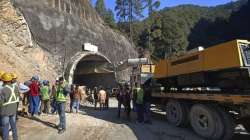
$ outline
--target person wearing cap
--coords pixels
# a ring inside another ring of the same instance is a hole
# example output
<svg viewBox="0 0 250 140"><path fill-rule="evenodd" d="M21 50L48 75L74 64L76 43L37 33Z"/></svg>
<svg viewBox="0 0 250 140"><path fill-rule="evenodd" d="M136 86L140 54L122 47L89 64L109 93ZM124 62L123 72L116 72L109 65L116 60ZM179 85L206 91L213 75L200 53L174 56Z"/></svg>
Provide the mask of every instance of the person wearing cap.
<svg viewBox="0 0 250 140"><path fill-rule="evenodd" d="M66 130L66 120L65 107L67 99L66 96L67 98L67 96L70 92L64 82L64 78L62 77L59 78L59 83L56 89L57 89L56 92L56 96L57 108L59 117L59 121L58 132L60 134L64 133Z"/></svg>
<svg viewBox="0 0 250 140"><path fill-rule="evenodd" d="M29 102L30 108L29 110L32 116L34 116L38 115L39 111L40 96L39 93L39 85L38 80L39 82L39 77L37 76L33 76L31 80L31 83L29 87L30 89Z"/></svg>
<svg viewBox="0 0 250 140"><path fill-rule="evenodd" d="M13 139L14 140L18 140L17 130L16 123L16 118L17 102L19 102L18 95L19 97L19 91L17 87L12 85L12 78L13 80L11 73L6 73L2 75L1 78L4 84L3 87L2 91L0 95L0 112L2 127L2 136L3 140L8 140L9 138L9 124L11 127Z"/></svg>

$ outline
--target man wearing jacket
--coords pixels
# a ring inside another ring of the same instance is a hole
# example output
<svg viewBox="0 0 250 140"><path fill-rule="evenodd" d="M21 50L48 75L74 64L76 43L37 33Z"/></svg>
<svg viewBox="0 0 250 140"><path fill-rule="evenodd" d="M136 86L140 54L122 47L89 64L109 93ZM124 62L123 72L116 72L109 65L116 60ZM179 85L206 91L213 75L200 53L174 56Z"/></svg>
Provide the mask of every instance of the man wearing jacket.
<svg viewBox="0 0 250 140"><path fill-rule="evenodd" d="M32 116L37 115L38 115L39 109L40 100L39 89L39 82L38 84L39 77L37 76L33 76L31 80L32 82L29 87L30 88L30 92L29 101L30 108L29 110Z"/></svg>
<svg viewBox="0 0 250 140"><path fill-rule="evenodd" d="M66 130L66 120L65 107L67 99L68 98L66 98L70 91L68 87L67 86L64 82L64 78L62 77L60 77L59 80L59 85L57 86L56 97L57 106L60 123L59 121L58 132L60 134L61 134L65 132Z"/></svg>
<svg viewBox="0 0 250 140"><path fill-rule="evenodd" d="M12 77L11 73L4 73L1 78L4 83L3 88L0 95L0 112L2 127L2 134L3 140L8 140L9 138L9 124L11 127L13 139L14 140L18 140L17 130L16 123L17 104L17 102L19 102L18 98L19 94L19 90L18 90L17 86L13 86L11 82L13 78Z"/></svg>
<svg viewBox="0 0 250 140"><path fill-rule="evenodd" d="M143 88L140 88L142 87L136 84L137 85L136 89L136 93L135 91L133 98L134 97L133 101L134 100L136 104L137 117L137 121L140 123L142 123L144 120L143 111L144 107L143 104L144 100L143 102L144 96L144 92Z"/></svg>
<svg viewBox="0 0 250 140"><path fill-rule="evenodd" d="M49 81L45 80L44 79L43 84L40 88L41 100L42 104L41 102L41 112L45 113L46 114L50 113L49 112L50 96L50 92Z"/></svg>

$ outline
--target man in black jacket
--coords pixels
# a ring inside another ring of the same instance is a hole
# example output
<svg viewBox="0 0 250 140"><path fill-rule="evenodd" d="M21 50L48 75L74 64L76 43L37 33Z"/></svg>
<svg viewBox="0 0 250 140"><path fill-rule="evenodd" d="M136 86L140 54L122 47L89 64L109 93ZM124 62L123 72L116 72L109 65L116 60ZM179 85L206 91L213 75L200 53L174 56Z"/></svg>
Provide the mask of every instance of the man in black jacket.
<svg viewBox="0 0 250 140"><path fill-rule="evenodd" d="M144 86L144 98L143 100L144 104L143 102L144 106L144 123L145 123L151 124L152 123L151 118L151 109L150 111L151 105L151 97L152 99L151 93L152 91L150 86Z"/></svg>

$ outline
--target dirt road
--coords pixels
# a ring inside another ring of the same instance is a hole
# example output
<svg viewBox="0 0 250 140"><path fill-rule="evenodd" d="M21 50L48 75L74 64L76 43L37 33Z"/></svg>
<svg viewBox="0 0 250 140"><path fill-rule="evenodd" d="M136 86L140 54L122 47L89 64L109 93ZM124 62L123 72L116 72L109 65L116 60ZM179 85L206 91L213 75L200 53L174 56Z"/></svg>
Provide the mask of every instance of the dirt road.
<svg viewBox="0 0 250 140"><path fill-rule="evenodd" d="M58 115L53 115L45 116L43 115L35 119L26 118L22 118L18 121L18 125L19 135L20 140L138 140L200 140L204 140L196 135L191 129L185 128L179 128L172 126L166 122L164 116L162 115L153 114L153 125L139 124L135 123L135 114L132 115L132 120L127 122L124 116L120 119L116 118L116 110L117 102L113 99L111 99L111 109L102 111L98 110L94 110L92 105L88 105L82 108L82 112L79 114L67 114L67 131L61 135L57 134L56 124L58 124ZM249 140L249 135L237 135L233 139Z"/></svg>

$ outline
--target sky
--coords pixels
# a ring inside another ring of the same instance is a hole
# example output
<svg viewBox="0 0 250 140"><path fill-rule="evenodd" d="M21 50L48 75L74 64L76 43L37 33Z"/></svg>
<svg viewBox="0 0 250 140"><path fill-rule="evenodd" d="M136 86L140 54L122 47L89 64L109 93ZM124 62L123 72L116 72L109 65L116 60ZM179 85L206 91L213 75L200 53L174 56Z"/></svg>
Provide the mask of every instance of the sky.
<svg viewBox="0 0 250 140"><path fill-rule="evenodd" d="M171 7L183 4L193 4L203 6L214 6L227 3L232 1L236 1L234 0L161 0L161 5L159 9L162 9L166 7ZM117 0L104 0L107 8L112 9L114 12L115 2ZM93 5L94 3L95 5L96 0L91 0Z"/></svg>

